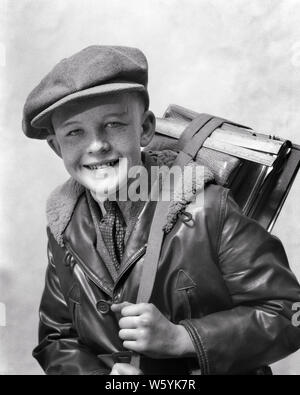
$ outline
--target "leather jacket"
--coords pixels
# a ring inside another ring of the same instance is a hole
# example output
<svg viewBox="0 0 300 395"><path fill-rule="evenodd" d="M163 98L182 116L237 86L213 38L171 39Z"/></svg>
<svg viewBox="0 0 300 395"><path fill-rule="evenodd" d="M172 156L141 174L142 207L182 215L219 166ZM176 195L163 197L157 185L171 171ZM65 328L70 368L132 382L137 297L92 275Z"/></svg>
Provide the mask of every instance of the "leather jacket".
<svg viewBox="0 0 300 395"><path fill-rule="evenodd" d="M146 374L259 374L264 371L263 367L285 357L300 348L300 328L292 325L293 303L300 301L300 287L289 267L285 252L279 239L271 235L256 222L244 216L226 188L210 183L204 189L205 198L202 206L191 203L186 206L185 211L190 213L192 220L188 222L179 215L176 222L164 239L151 302L172 322L184 325L192 340L197 354L195 358L162 359L154 360L142 356L141 369ZM52 194L48 210L48 256L49 260L44 291L40 307L39 345L35 349L33 354L47 374L109 374L114 362L130 360L130 353L126 353L118 336L119 327L117 318L110 310L111 303L125 301L135 303L150 226L156 203L151 201L146 202L126 245L120 271L115 277L96 247L96 235L85 192L71 180Z"/></svg>

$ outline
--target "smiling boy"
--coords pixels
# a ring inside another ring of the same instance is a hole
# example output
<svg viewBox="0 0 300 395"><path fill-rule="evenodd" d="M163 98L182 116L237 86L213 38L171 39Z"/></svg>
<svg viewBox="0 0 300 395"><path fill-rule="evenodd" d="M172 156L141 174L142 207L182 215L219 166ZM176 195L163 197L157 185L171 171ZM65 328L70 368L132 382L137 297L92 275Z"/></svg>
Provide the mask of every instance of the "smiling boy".
<svg viewBox="0 0 300 395"><path fill-rule="evenodd" d="M300 330L291 324L292 303L300 300L299 284L290 270L280 241L269 234L255 222L243 216L227 190L214 184L209 171L205 173L205 205L201 207L187 199L184 207L193 219L193 227L181 220L178 212L165 235L156 279L150 303L135 303L150 229L156 205L156 201L122 201L118 196L130 183L128 171L138 165L149 172L156 163L155 156L140 152L151 140L155 131L155 118L149 107L147 87L148 71L146 58L139 50L126 47L92 46L60 62L28 96L24 109L23 130L28 137L45 139L63 162L71 178L51 194L47 206L49 244L48 249L49 262L40 310L39 344L33 354L47 374L185 374L196 373L205 374L262 373L266 365L286 356L300 347ZM141 367L137 368L130 363L133 353L142 354Z"/></svg>
<svg viewBox="0 0 300 395"><path fill-rule="evenodd" d="M150 110L145 111L145 104L140 96L136 92L130 93L120 93L87 98L70 103L56 109L52 116L52 124L55 132L47 137L48 143L63 160L67 170L73 178L88 189L94 194L97 190L98 196L102 195L106 192L108 196L114 191L126 186L128 169L142 164L140 148L147 145L150 141L154 133L155 117ZM112 166L114 170L109 178L105 177L107 168Z"/></svg>

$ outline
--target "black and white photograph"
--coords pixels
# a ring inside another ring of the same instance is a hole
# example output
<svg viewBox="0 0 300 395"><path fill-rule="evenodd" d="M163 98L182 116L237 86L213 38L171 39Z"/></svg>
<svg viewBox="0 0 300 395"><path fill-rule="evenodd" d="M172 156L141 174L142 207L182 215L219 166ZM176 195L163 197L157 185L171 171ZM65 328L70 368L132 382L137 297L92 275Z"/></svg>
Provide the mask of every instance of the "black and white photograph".
<svg viewBox="0 0 300 395"><path fill-rule="evenodd" d="M187 390L195 393L201 389L201 376L270 375L300 375L300 23L300 0L0 0L0 222L0 375L100 375L104 390ZM121 379L109 376L132 376Z"/></svg>

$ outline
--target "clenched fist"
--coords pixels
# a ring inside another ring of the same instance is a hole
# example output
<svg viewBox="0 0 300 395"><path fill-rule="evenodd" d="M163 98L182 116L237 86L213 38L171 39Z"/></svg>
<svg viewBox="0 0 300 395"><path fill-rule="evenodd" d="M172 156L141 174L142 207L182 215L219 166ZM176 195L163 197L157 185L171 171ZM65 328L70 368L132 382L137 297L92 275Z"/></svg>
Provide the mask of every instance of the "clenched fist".
<svg viewBox="0 0 300 395"><path fill-rule="evenodd" d="M112 311L120 314L119 326L120 326L119 336L123 341L124 348L135 352L140 353L152 358L171 358L192 356L196 355L191 339L185 328L181 325L177 325L171 322L152 304L147 303L133 304L126 302L118 304L114 304L110 307Z"/></svg>

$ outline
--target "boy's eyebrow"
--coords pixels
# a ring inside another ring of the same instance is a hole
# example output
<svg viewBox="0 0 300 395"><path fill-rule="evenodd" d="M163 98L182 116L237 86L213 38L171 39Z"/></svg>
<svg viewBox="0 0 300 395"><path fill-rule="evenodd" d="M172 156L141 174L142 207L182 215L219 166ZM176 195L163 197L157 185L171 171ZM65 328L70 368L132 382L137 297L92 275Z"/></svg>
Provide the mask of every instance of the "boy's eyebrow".
<svg viewBox="0 0 300 395"><path fill-rule="evenodd" d="M63 127L72 125L76 124L80 124L79 123L78 121L74 121L70 120L71 121L67 120L69 121L63 122L61 126Z"/></svg>
<svg viewBox="0 0 300 395"><path fill-rule="evenodd" d="M103 118L104 119L108 117L119 116L124 116L128 115L128 111L124 110L126 111L115 112L109 113L104 115ZM74 120L67 120L67 121L62 123L61 127L65 127L74 125L78 124L77 125L81 123L80 121Z"/></svg>
<svg viewBox="0 0 300 395"><path fill-rule="evenodd" d="M128 111L124 110L126 111L114 112L106 114L105 115L103 118L109 117L112 116L121 116L128 115Z"/></svg>

